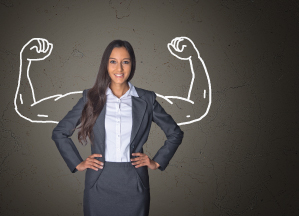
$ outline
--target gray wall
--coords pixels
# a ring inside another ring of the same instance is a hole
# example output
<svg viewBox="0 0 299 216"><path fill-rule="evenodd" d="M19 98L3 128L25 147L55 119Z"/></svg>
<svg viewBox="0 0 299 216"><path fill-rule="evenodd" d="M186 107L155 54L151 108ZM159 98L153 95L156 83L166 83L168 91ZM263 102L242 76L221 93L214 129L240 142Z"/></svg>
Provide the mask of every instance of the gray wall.
<svg viewBox="0 0 299 216"><path fill-rule="evenodd" d="M31 123L19 117L15 111L13 102L18 79L20 48L33 37L44 37L54 44L52 55L44 61L33 63L31 73L37 100L51 95L90 88L94 83L103 50L112 39L127 39L134 47L137 58L137 70L132 82L136 86L165 95L186 95L191 76L189 65L170 55L166 46L175 36L186 36L193 40L206 64L212 84L213 100L209 114L199 122L180 126L185 133L184 141L164 172L149 169L151 190L151 216L202 215L208 216L223 215L298 215L298 121L298 70L298 2L293 0L277 1L176 1L31 1L0 0L1 32L0 58L1 64L1 87L0 186L0 215L82 215L82 203L85 172L70 173L50 136L55 124ZM164 142L166 136L154 122L144 152L152 157ZM63 117L79 98L75 97L55 114ZM73 135L73 139L84 159L90 154L90 146L82 147Z"/></svg>

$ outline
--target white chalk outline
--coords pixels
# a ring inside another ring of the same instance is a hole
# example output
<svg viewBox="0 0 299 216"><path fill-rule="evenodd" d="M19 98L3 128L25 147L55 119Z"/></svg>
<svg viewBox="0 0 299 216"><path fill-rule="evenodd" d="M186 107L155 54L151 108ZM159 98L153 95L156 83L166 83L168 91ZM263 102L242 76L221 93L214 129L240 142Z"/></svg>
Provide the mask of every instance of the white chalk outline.
<svg viewBox="0 0 299 216"><path fill-rule="evenodd" d="M28 62L28 66L26 72L27 78L29 82L31 89L32 93L32 97L34 102L30 105L31 107L43 101L54 98L56 97L55 101L70 94L74 94L81 93L81 95L83 91L80 91L70 92L63 95L61 94L54 95L41 99L38 101L36 101L33 86L29 75L29 71L31 64L32 61L41 61L47 58L51 53L53 49L53 44L48 42L46 39L42 38L33 38L27 42L22 48L20 52L20 63L19 74L17 90L16 91L14 101L15 110L18 114L21 117L33 123L54 123L58 124L58 121L46 120L33 120L23 115L18 111L17 103L18 94L20 86L21 77L22 71L22 54L25 48L33 41L37 41L39 45L39 47L35 46L33 46L29 49L31 50L35 48L37 53L44 53L49 52L47 55L42 58L35 59L31 59L27 58ZM48 117L48 115L37 114L38 117ZM20 98L21 104L23 104L22 95L23 94L20 94Z"/></svg>
<svg viewBox="0 0 299 216"><path fill-rule="evenodd" d="M58 121L46 120L33 120L29 118L24 116L18 111L17 103L18 94L20 86L21 77L22 69L22 54L25 48L33 41L37 41L40 46L32 46L29 50L36 49L36 53L43 53L50 52L42 58L32 59L26 58L29 62L26 72L27 78L29 82L31 88L33 101L35 102L31 104L31 107L43 101L55 98L54 101L56 101L68 95L73 94L82 94L83 91L76 91L67 93L63 95L62 94L58 94L43 98L36 102L33 86L29 75L29 71L32 61L41 61L47 58L51 53L53 49L53 44L48 42L45 38L33 38L26 43L23 47L20 52L20 66L18 84L14 100L15 111L17 112L19 116L33 123L54 123L58 124ZM178 125L182 125L189 124L199 121L207 115L209 111L212 101L212 93L211 84L207 69L205 64L192 40L187 37L183 36L174 38L171 42L166 45L171 54L181 60L188 60L190 65L192 76L187 98L176 96L164 96L156 93L157 96L162 98L171 104L174 103L169 99L172 98L178 99L194 104L194 101L190 100L192 90L195 77L194 69L192 62L192 56L186 57L188 58L183 58L172 52L171 47L178 52L182 52L187 45L183 45L180 50L178 44L185 39L192 43L194 49L195 49L198 58L201 62L205 71L208 83L209 88L208 97L209 103L207 107L206 111L203 115L196 119L190 121L178 123ZM38 117L47 117L49 115L37 114ZM204 89L203 98L206 99L206 89ZM20 101L22 105L23 103L22 94L20 94ZM190 118L190 114L185 117Z"/></svg>
<svg viewBox="0 0 299 216"><path fill-rule="evenodd" d="M170 98L174 98L186 101L190 103L194 104L194 101L190 100L191 92L192 92L193 84L195 77L194 69L193 67L192 60L192 56L186 57L188 58L182 58L171 51L170 46L174 48L177 52L182 52L185 47L187 47L187 45L183 45L181 49L179 49L179 42L183 41L185 39L192 43L193 47L195 50L197 54L198 59L200 60L204 68L208 83L209 89L209 93L208 91L209 97L208 96L209 103L205 113L199 118L190 121L178 123L178 125L182 125L189 124L199 121L207 115L209 111L212 101L212 93L211 84L208 72L205 64L203 60L200 56L199 52L192 40L190 38L184 36L178 37L177 37L172 40L171 43L168 43L167 46L168 49L171 54L181 60L188 60L190 65L192 76L192 77L188 93L188 97L186 98L175 96L164 96L157 94L157 96L161 97L166 100L170 103L172 104L174 103L168 99ZM204 90L203 97L205 100L206 96L206 90ZM190 114L185 117L190 117Z"/></svg>

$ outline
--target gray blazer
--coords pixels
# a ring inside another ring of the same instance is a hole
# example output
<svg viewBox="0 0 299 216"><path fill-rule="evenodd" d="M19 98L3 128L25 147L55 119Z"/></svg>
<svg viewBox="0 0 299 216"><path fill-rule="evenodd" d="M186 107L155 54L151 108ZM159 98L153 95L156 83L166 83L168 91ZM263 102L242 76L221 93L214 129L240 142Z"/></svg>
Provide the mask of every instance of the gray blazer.
<svg viewBox="0 0 299 216"><path fill-rule="evenodd" d="M159 168L162 172L166 168L181 142L183 138L184 133L169 114L167 114L161 105L156 100L156 94L152 91L147 90L135 87L139 97L132 96L132 129L130 143L130 157L135 158L131 153L139 152L143 153L143 146L147 141L151 126L152 121L156 123L164 132L167 138L162 147L158 151L152 159L161 165ZM78 151L71 138L69 138L74 132L74 128L80 124L80 119L82 111L87 100L87 91L90 89L85 89L82 96L77 103L58 124L54 129L52 133L52 138L64 160L72 173L77 171L76 166L83 161L83 160ZM94 137L94 145L91 145L91 154L97 153L102 154L102 157L95 157L100 161L105 162L105 122L106 104L105 104L93 127ZM102 169L99 169L98 171L88 168L85 175L85 188L91 188L102 173ZM149 188L148 166L142 166L138 168L135 168L141 179L144 187Z"/></svg>

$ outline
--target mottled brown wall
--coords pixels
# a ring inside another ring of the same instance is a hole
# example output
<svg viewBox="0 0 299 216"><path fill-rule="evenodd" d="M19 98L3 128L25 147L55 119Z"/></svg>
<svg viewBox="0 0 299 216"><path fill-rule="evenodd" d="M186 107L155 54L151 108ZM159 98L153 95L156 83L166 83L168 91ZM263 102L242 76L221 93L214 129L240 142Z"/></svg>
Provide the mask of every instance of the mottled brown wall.
<svg viewBox="0 0 299 216"><path fill-rule="evenodd" d="M137 70L132 82L135 86L154 91L159 94L186 96L191 77L190 66L169 54L166 45L176 36L186 36L193 40L206 64L212 82L213 100L209 114L200 122L180 126L185 133L183 142L165 171L150 170L151 200L150 216L202 215L206 216L225 215L298 215L298 117L298 39L299 5L296 0L282 1L233 0L221 1L115 1L26 1L0 0L1 32L0 59L1 63L1 96L0 111L1 115L0 158L0 215L62 215L83 215L82 204L85 172L70 173L50 136L55 124L31 123L19 117L15 111L13 101L18 81L19 53L23 45L33 37L45 38L54 44L52 55L44 61L33 63L31 73L37 100L51 95L90 88L93 84L103 50L112 39L127 39L134 47L137 58ZM144 148L147 154L152 157L164 142L165 136L158 126L153 124L150 136ZM62 117L80 98L75 97L56 113ZM90 147L83 147L74 139L83 159L90 155Z"/></svg>

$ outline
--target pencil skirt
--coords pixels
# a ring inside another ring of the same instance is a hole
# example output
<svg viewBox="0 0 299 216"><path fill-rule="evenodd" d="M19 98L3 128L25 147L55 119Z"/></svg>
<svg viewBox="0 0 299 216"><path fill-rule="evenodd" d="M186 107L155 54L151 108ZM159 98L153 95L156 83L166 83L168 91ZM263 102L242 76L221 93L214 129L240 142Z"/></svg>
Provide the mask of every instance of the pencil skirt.
<svg viewBox="0 0 299 216"><path fill-rule="evenodd" d="M102 172L93 187L84 189L83 206L84 216L149 216L150 200L150 189L145 188L137 172L131 162L113 162L105 161Z"/></svg>

